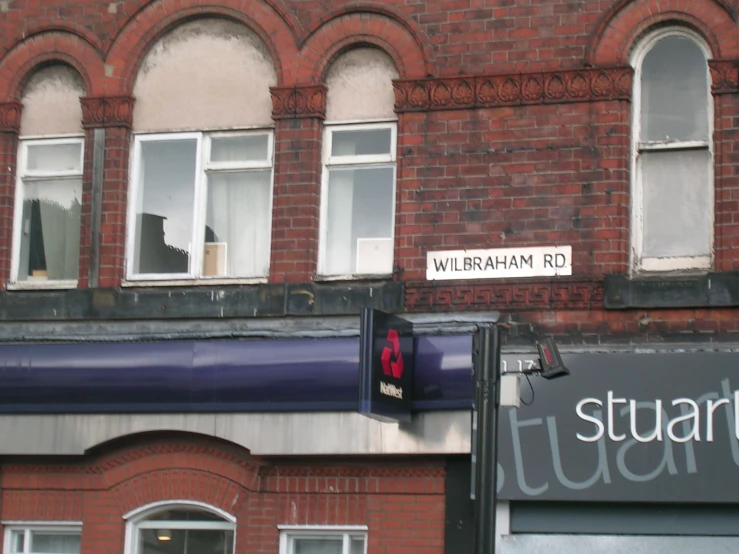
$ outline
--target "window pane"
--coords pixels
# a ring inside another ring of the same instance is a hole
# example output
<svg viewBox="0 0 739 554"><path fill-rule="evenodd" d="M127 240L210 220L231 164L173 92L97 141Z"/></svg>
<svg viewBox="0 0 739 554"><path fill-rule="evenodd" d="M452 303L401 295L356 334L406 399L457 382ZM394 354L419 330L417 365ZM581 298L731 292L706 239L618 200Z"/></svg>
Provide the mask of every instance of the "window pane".
<svg viewBox="0 0 739 554"><path fill-rule="evenodd" d="M213 173L208 176L208 188L203 266L203 276L212 277L237 277L262 276L267 274L269 261L269 248L271 236L270 189L271 171L258 171L256 172L222 173Z"/></svg>
<svg viewBox="0 0 739 554"><path fill-rule="evenodd" d="M641 536L577 535L548 535L510 535L503 538L501 549L502 554L567 554L579 552L591 552L601 554L677 554L734 554L739 548L739 537L705 537L671 536L663 537Z"/></svg>
<svg viewBox="0 0 739 554"><path fill-rule="evenodd" d="M24 550L24 531L13 531L11 534L11 543L10 550L12 554L22 553Z"/></svg>
<svg viewBox="0 0 739 554"><path fill-rule="evenodd" d="M267 160L268 152L268 135L256 135L254 136L220 137L211 139L211 152L210 157L212 162L239 162L262 161Z"/></svg>
<svg viewBox="0 0 739 554"><path fill-rule="evenodd" d="M82 184L80 179L61 179L24 182L24 196L19 259L19 280L77 280L78 272L81 214L81 194Z"/></svg>
<svg viewBox="0 0 739 554"><path fill-rule="evenodd" d="M642 172L644 201L644 257L706 256L710 254L711 207L708 183L710 156L708 150L689 150L685 151L649 152L640 154L639 160Z"/></svg>
<svg viewBox="0 0 739 554"><path fill-rule="evenodd" d="M71 534L44 532L31 532L31 545L30 552L34 554L78 554L80 551L80 546L81 538L79 534Z"/></svg>
<svg viewBox="0 0 739 554"><path fill-rule="evenodd" d="M350 554L365 554L365 541L364 537L351 537L350 542Z"/></svg>
<svg viewBox="0 0 739 554"><path fill-rule="evenodd" d="M216 530L166 529L140 529L138 554L233 554L234 531L229 530Z"/></svg>
<svg viewBox="0 0 739 554"><path fill-rule="evenodd" d="M334 131L332 134L332 156L346 156L365 155L388 154L391 150L391 129L376 129L374 130L348 131Z"/></svg>
<svg viewBox="0 0 739 554"><path fill-rule="evenodd" d="M201 509L191 508L174 508L172 509L162 510L148 517L147 520L154 521L166 520L171 521L216 521L220 522L225 521L220 516Z"/></svg>
<svg viewBox="0 0 739 554"><path fill-rule="evenodd" d="M343 538L339 537L337 538L308 538L294 539L293 546L294 546L292 554L342 554L343 542Z"/></svg>
<svg viewBox="0 0 739 554"><path fill-rule="evenodd" d="M81 155L82 143L73 143L71 144L47 144L29 145L28 148L26 166L29 171L81 171Z"/></svg>
<svg viewBox="0 0 739 554"><path fill-rule="evenodd" d="M140 172L138 176L138 200L137 205L134 262L134 272L138 274L168 274L187 273L189 269L189 260L193 228L197 139L145 142L141 144Z"/></svg>
<svg viewBox="0 0 739 554"><path fill-rule="evenodd" d="M681 37L669 37L659 41L647 54L642 65L642 105L641 109L642 141L708 140L708 102L707 61L701 49L691 40Z"/></svg>
<svg viewBox="0 0 739 554"><path fill-rule="evenodd" d="M393 222L392 218L394 198L393 191L394 171L393 167L369 167L354 169L331 169L329 174L327 222L326 267L326 274L383 273L391 273L393 260L392 247Z"/></svg>

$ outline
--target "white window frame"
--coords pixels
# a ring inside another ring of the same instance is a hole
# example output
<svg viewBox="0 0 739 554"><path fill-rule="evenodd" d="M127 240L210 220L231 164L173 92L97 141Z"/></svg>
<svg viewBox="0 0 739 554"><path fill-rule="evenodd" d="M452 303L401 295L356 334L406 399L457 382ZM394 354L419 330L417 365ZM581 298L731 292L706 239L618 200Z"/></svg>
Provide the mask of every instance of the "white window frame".
<svg viewBox="0 0 739 554"><path fill-rule="evenodd" d="M188 273L146 274L134 274L134 256L136 240L136 212L141 183L139 182L142 144L147 142L189 140L197 140L194 192L195 204L193 208L193 234L190 240L191 245L204 245L207 196L207 179L209 174L215 172L234 172L270 170L269 211L268 219L270 226L269 234L271 237L274 185L274 131L269 128L251 130L174 132L166 133L138 134L134 136L129 183L127 224L126 235L126 276L123 285L136 286L143 284L151 285L241 283L265 282L268 276L269 267L266 274L258 276L211 277L202 275L203 247L190 247L190 268ZM210 162L211 142L213 138L252 136L267 135L267 158L263 161L231 162ZM271 257L271 239L267 247L267 259Z"/></svg>
<svg viewBox="0 0 739 554"><path fill-rule="evenodd" d="M236 518L226 512L215 507L201 502L182 500L176 501L162 501L149 504L138 508L124 515L123 518L126 522L124 554L139 554L139 529L155 529L164 528L169 529L228 530L233 531L234 541L233 552L236 552ZM210 513L222 518L224 521L197 521L165 520L147 521L147 519L159 512L173 509L195 509Z"/></svg>
<svg viewBox="0 0 739 554"><path fill-rule="evenodd" d="M657 43L664 38L677 36L690 40L702 50L707 62L713 57L710 49L702 37L696 33L684 27L668 27L652 33L637 46L631 57L631 64L634 69L634 81L632 103L632 132L630 164L632 186L631 233L630 264L632 274L637 275L643 273L681 271L707 271L713 266L714 258L714 143L713 138L715 113L712 93L710 89L711 78L708 63L706 63L708 127L708 141L675 141L667 142L657 141L641 142L641 87L643 62L646 56ZM644 209L643 200L644 188L643 177L638 165L639 152L674 150L708 149L709 154L708 175L707 176L710 212L709 216L710 224L709 238L711 247L707 256L657 257L645 258L643 254L644 238L643 226L644 222Z"/></svg>
<svg viewBox="0 0 739 554"><path fill-rule="evenodd" d="M359 123L353 122L349 124L336 122L330 122L324 123L324 130L322 154L321 203L320 209L318 274L322 280L336 280L381 277L385 277L392 274L378 275L358 273L350 274L340 274L326 273L328 215L329 169L336 168L392 167L393 171L392 205L390 237L394 245L397 195L397 119ZM388 128L391 132L390 150L389 154L345 156L332 156L333 132L338 131L368 131Z"/></svg>
<svg viewBox="0 0 739 554"><path fill-rule="evenodd" d="M24 553L30 553L30 533L34 532L66 534L75 534L81 536L82 530L82 522L78 521L3 521L2 524L5 528L3 554L11 554L11 539L12 533L16 532L23 531L25 536L24 543Z"/></svg>
<svg viewBox="0 0 739 554"><path fill-rule="evenodd" d="M364 525L346 526L336 526L314 525L299 526L291 525L277 525L280 531L279 554L294 554L292 547L295 539L310 539L323 538L334 539L342 537L343 541L343 545L342 554L350 554L350 537L362 537L364 540L364 554L367 554L368 546L368 527Z"/></svg>
<svg viewBox="0 0 739 554"><path fill-rule="evenodd" d="M49 138L27 137L19 137L16 184L15 191L13 225L13 238L11 260L11 280L8 284L8 289L68 289L77 287L78 279L60 280L19 280L20 262L23 220L23 205L25 198L25 182L31 182L35 180L47 180L57 178L64 179L83 178L84 166L85 143L83 135L74 134ZM64 144L80 144L80 171L30 171L26 169L29 146L46 145L50 146Z"/></svg>

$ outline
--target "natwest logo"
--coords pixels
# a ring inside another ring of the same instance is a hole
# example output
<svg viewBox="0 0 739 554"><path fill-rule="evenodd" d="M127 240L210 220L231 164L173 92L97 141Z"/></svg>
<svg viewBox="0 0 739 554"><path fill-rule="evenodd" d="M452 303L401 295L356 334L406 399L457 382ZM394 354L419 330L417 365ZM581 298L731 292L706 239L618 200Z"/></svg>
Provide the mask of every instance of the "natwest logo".
<svg viewBox="0 0 739 554"><path fill-rule="evenodd" d="M400 339L398 333L395 329L390 328L386 339L389 345L384 348L381 355L381 361L384 374L399 380L402 377L404 369L403 357L400 348Z"/></svg>

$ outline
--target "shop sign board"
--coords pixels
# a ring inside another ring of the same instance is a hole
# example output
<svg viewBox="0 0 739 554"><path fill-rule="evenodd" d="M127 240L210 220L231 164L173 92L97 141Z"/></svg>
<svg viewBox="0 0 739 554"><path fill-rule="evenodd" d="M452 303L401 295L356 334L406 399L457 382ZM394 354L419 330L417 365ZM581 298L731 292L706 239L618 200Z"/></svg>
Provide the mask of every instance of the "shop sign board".
<svg viewBox="0 0 739 554"><path fill-rule="evenodd" d="M412 324L405 320L375 309L366 308L361 312L360 331L359 385L359 402L358 411L363 414L384 421L410 421L413 400L414 344Z"/></svg>
<svg viewBox="0 0 739 554"><path fill-rule="evenodd" d="M562 356L571 375L554 381L531 377L532 391L526 386L521 387L522 403L520 408L502 408L499 420L498 467L499 498L509 500L701 502L737 502L736 490L728 485L739 480L739 352L670 351L666 352L582 354Z"/></svg>

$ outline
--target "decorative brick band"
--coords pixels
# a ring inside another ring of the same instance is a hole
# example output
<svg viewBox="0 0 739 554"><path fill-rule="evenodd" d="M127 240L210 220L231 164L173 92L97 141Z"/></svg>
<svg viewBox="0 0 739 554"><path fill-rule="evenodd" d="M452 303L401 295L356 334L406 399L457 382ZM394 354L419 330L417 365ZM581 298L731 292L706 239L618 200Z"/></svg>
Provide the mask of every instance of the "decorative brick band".
<svg viewBox="0 0 739 554"><path fill-rule="evenodd" d="M603 282L599 280L574 279L564 280L559 279L554 281L520 282L499 281L473 284L466 282L446 282L442 283L426 282L406 282L406 295L405 306L408 311L419 311L431 309L442 311L462 308L470 310L503 310L508 311L551 310L588 310L603 309Z"/></svg>
<svg viewBox="0 0 739 554"><path fill-rule="evenodd" d="M397 80L393 82L396 100L395 107L396 112L460 109L517 105L596 101L600 100L631 99L633 71L632 67L616 67L503 75L486 75L410 80Z"/></svg>
<svg viewBox="0 0 739 554"><path fill-rule="evenodd" d="M112 96L110 97L84 97L80 99L82 107L82 122L83 128L118 127L132 128L133 112L135 98L128 96Z"/></svg>
<svg viewBox="0 0 739 554"><path fill-rule="evenodd" d="M288 87L271 87L270 91L273 106L272 117L276 120L280 119L309 118L313 117L323 119L325 118L326 104L326 85L300 85Z"/></svg>
<svg viewBox="0 0 739 554"><path fill-rule="evenodd" d="M739 93L739 60L710 60L709 65L712 81L712 94L718 94Z"/></svg>
<svg viewBox="0 0 739 554"><path fill-rule="evenodd" d="M20 132L20 128L22 105L20 102L9 102L5 103L0 103L0 132L17 134Z"/></svg>

